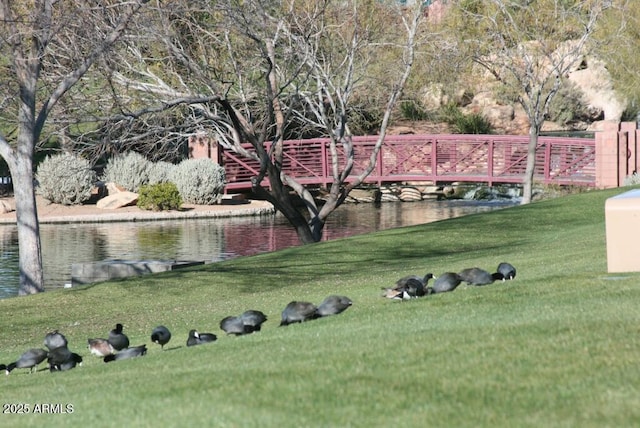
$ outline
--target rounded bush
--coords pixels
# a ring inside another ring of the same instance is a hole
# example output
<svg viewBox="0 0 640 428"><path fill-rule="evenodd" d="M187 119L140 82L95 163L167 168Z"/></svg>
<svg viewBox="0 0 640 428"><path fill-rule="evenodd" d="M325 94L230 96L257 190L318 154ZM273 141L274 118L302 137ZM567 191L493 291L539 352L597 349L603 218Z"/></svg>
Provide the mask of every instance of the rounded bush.
<svg viewBox="0 0 640 428"><path fill-rule="evenodd" d="M183 161L173 169L171 181L176 185L184 202L193 204L210 205L218 202L222 195L226 181L224 168L208 158L203 158L199 159L188 159Z"/></svg>
<svg viewBox="0 0 640 428"><path fill-rule="evenodd" d="M148 184L152 185L155 184L169 182L171 181L172 172L175 167L175 165L169 162L161 161L152 163L148 176Z"/></svg>
<svg viewBox="0 0 640 428"><path fill-rule="evenodd" d="M90 163L86 160L66 153L48 156L38 165L35 177L37 182L37 193L46 199L54 203L66 205L78 205L90 199L93 187L97 179L97 174L91 168Z"/></svg>
<svg viewBox="0 0 640 428"><path fill-rule="evenodd" d="M163 182L151 185L145 185L140 187L137 205L141 209L158 211L169 210L178 210L182 204L182 199L178 190L175 184L170 182Z"/></svg>
<svg viewBox="0 0 640 428"><path fill-rule="evenodd" d="M122 155L117 155L107 161L101 181L108 182L112 182L122 187L126 190L137 193L140 187L149 183L149 174L153 167L153 163L137 152L129 152Z"/></svg>

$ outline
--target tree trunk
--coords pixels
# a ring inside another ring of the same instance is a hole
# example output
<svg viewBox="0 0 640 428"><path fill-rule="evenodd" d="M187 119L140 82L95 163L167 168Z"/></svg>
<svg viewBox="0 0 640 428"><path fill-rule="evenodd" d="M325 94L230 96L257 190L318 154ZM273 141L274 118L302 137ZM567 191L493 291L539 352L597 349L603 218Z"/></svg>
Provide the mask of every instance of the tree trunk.
<svg viewBox="0 0 640 428"><path fill-rule="evenodd" d="M531 203L533 191L533 183L536 164L536 150L538 142L539 129L540 127L534 123L532 123L529 132L529 140L527 154L527 161L524 179L523 180L523 192L521 204L526 204Z"/></svg>
<svg viewBox="0 0 640 428"><path fill-rule="evenodd" d="M285 216L285 217L294 228L299 239L302 244L311 244L320 240L315 238L309 224L303 215L297 208L294 200L288 192L285 186L278 184L279 180L274 176L269 175L269 179L271 184L271 191L266 190L256 181L254 176L252 190L257 198L266 200L273 204L274 208Z"/></svg>
<svg viewBox="0 0 640 428"><path fill-rule="evenodd" d="M19 247L19 262L20 270L19 295L35 294L44 291L44 285L41 244L39 231L32 163L31 157L18 154L15 167L11 171L14 189Z"/></svg>

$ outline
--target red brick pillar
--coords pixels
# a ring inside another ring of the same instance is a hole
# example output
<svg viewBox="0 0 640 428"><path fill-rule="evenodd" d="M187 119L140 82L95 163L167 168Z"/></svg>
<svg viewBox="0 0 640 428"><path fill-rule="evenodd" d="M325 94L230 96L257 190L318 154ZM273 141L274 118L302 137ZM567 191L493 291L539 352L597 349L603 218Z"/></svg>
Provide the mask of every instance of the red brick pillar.
<svg viewBox="0 0 640 428"><path fill-rule="evenodd" d="M629 166L629 143L628 145L629 136L628 132L619 131L618 134L618 175L617 186L622 186L625 178L632 173L628 170Z"/></svg>
<svg viewBox="0 0 640 428"><path fill-rule="evenodd" d="M596 144L596 188L610 188L619 186L619 122L613 122L605 121L600 131L596 132L595 138Z"/></svg>
<svg viewBox="0 0 640 428"><path fill-rule="evenodd" d="M628 151L627 168L627 176L632 174L634 171L638 171L638 144L639 140L640 132L637 128L636 122L622 122L620 125L620 130L627 133L627 147Z"/></svg>
<svg viewBox="0 0 640 428"><path fill-rule="evenodd" d="M189 137L188 142L188 146L189 158L197 159L200 158L208 158L221 165L221 154L217 142L206 134L194 134Z"/></svg>

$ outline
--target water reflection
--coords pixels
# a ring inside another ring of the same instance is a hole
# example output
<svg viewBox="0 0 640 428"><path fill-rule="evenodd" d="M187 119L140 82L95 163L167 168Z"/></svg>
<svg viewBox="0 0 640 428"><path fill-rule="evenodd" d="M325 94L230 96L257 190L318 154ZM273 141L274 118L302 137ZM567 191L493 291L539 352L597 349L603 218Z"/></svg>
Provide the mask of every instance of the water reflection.
<svg viewBox="0 0 640 428"><path fill-rule="evenodd" d="M83 263L108 259L139 260L157 259L164 260L192 260L217 261L281 249L299 245L295 232L281 216L266 216L250 217L118 223L74 224L41 224L41 234L45 288L61 287L70 281L71 263ZM511 206L512 202L444 201L425 201L411 203L389 202L376 206L372 204L344 205L331 216L324 230L324 240L328 240L386 229L429 222ZM2 225L0 229L0 243L2 262L0 266L0 298L17 295L19 278L18 263L17 228L11 225Z"/></svg>

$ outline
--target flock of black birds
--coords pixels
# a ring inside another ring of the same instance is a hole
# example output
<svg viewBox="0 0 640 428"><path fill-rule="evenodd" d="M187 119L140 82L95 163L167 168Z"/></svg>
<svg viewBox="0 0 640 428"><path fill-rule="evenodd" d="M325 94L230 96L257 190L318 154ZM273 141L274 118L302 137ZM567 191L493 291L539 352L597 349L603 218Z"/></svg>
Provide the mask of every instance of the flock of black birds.
<svg viewBox="0 0 640 428"><path fill-rule="evenodd" d="M17 360L7 365L0 363L0 370L5 370L7 375L16 368L29 369L29 372L37 371L37 367L46 360L49 371L54 372L70 370L83 363L83 358L80 354L71 351L68 346L68 340L64 335L56 330L46 334L44 340L45 349L39 348L32 348L23 353ZM344 311L352 305L352 301L346 296L332 295L327 297L317 306L310 302L298 301L292 301L282 310L280 326L285 326L290 324L338 314ZM130 346L129 338L123 331L123 325L119 323L109 333L107 338L88 338L87 343L91 354L102 358L105 363L133 358L145 355L147 351L146 344L135 346ZM256 310L248 310L238 316L229 316L220 321L219 327L228 335L245 335L260 331L262 324L267 321L267 316L263 312ZM215 342L218 337L213 333L202 333L192 328L188 334L186 345L188 347ZM159 325L152 330L150 338L153 343L160 345L162 351L173 336L167 326Z"/></svg>
<svg viewBox="0 0 640 428"><path fill-rule="evenodd" d="M482 286L494 283L496 281L503 281L515 279L516 274L516 270L514 266L506 262L500 262L494 274L477 267L464 269L458 273L452 272L446 272L436 278L432 273L428 273L423 277L415 275L411 275L400 278L393 287L388 288L384 288L383 296L391 299L400 300L406 300L421 297L431 294L454 291L463 281L469 285ZM435 279L433 285L428 285L430 279Z"/></svg>
<svg viewBox="0 0 640 428"><path fill-rule="evenodd" d="M421 297L432 294L453 291L463 282L476 286L488 285L496 281L513 280L516 275L516 269L509 263L503 262L498 265L496 272L492 273L477 267L465 269L459 272L446 272L436 278L431 272L424 276L410 275L399 279L393 287L384 289L383 296L391 299L404 300ZM5 370L7 375L16 368L29 369L30 372L37 371L37 366L46 360L49 370L53 372L70 370L82 363L83 357L69 349L66 337L57 330L46 334L43 345L48 349L32 348L23 353L17 360L7 365L0 363L0 370ZM353 303L348 297L339 295L329 295L318 305L304 301L292 301L282 310L280 326L303 322L323 317L339 314L349 308ZM142 356L147 353L147 345L131 346L128 338L123 331L123 325L119 323L109 333L107 338L90 338L87 342L91 354L102 358L105 363ZM228 335L245 335L260 331L267 318L263 312L256 310L248 310L238 316L228 316L221 320L219 326ZM193 329L188 332L187 347L216 342L217 336L213 333L203 333ZM163 349L173 336L167 326L159 325L152 330L150 338L152 342L159 345ZM433 286L428 286L430 279L434 279Z"/></svg>

